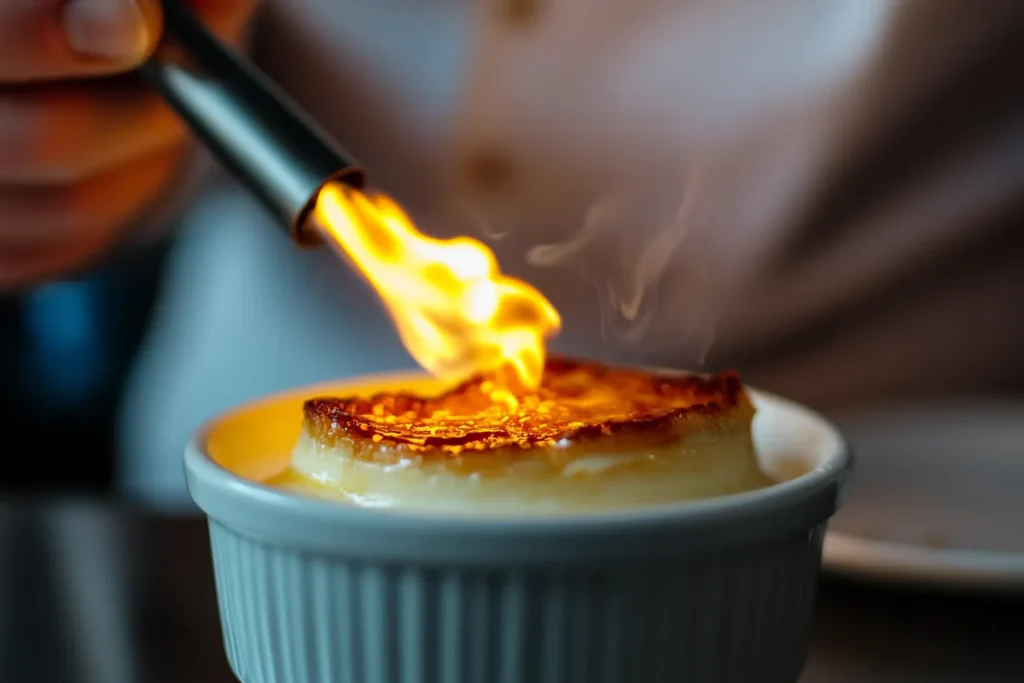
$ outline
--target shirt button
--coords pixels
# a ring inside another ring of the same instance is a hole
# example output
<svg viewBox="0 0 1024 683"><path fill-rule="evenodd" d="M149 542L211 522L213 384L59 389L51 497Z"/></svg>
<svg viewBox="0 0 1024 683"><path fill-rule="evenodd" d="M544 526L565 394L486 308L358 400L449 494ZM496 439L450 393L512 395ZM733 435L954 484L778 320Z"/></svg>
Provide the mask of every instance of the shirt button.
<svg viewBox="0 0 1024 683"><path fill-rule="evenodd" d="M508 189L514 180L514 174L513 165L508 155L499 150L488 150L484 149L468 155L463 164L462 175L467 187L473 192L492 195Z"/></svg>
<svg viewBox="0 0 1024 683"><path fill-rule="evenodd" d="M527 27L533 25L538 21L541 9L540 4L541 0L498 0L499 6L499 15L502 21L510 26L521 27Z"/></svg>

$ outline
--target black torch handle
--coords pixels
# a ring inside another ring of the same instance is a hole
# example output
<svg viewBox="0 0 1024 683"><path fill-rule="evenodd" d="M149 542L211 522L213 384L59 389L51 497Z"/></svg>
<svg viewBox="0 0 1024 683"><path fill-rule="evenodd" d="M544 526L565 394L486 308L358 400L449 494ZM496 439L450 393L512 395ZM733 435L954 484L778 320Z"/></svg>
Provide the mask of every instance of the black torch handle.
<svg viewBox="0 0 1024 683"><path fill-rule="evenodd" d="M301 108L248 60L236 54L210 33L179 0L164 0L164 32L162 48L139 69L142 75L154 86L221 163L252 191L300 244L316 244L316 234L303 234L303 226L324 184L335 179L360 188L366 179L363 171Z"/></svg>

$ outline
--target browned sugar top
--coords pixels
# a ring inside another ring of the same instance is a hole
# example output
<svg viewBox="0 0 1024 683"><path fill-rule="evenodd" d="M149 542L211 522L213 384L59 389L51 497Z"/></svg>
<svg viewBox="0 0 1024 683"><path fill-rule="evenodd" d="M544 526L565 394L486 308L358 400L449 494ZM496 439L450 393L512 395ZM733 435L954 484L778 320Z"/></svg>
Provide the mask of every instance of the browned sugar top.
<svg viewBox="0 0 1024 683"><path fill-rule="evenodd" d="M439 396L420 396L402 392L377 394L369 397L315 398L304 403L306 430L321 442L334 443L343 438L404 447L418 451L484 451L511 447L528 448L551 445L563 440L580 440L614 434L632 433L640 435L662 431L691 416L723 416L737 406L749 404L737 374L731 372L714 375L652 373L636 369L608 367L594 362L554 358L547 361L542 386L534 393L520 397L518 409L491 400L489 382L480 378L471 379Z"/></svg>

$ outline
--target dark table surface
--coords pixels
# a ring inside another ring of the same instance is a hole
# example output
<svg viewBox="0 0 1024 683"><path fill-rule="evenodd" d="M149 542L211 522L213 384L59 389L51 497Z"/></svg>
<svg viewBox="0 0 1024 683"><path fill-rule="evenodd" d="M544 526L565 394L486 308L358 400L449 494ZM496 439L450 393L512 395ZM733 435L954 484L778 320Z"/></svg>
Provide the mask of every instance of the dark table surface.
<svg viewBox="0 0 1024 683"><path fill-rule="evenodd" d="M63 683L234 683L223 654L205 522L200 517L161 517L124 508L85 503L68 503L48 507L0 505L0 600L3 629L0 633L0 682L9 683L59 681ZM1024 596L989 596L919 591L856 584L825 576L821 584L809 659L802 683L1024 682Z"/></svg>

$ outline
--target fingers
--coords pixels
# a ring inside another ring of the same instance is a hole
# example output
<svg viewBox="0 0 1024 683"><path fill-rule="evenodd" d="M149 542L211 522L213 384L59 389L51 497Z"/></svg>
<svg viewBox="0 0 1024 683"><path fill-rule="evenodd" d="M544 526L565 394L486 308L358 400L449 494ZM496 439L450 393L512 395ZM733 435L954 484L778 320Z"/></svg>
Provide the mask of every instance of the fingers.
<svg viewBox="0 0 1024 683"><path fill-rule="evenodd" d="M181 151L176 149L160 151L140 158L135 162L73 185L35 188L0 187L0 291L24 286L88 264L115 240L121 228L141 213L159 197L181 162Z"/></svg>
<svg viewBox="0 0 1024 683"><path fill-rule="evenodd" d="M140 64L154 47L160 34L161 27L158 0L0 0L0 83L19 83L101 75L126 71Z"/></svg>
<svg viewBox="0 0 1024 683"><path fill-rule="evenodd" d="M74 182L155 150L168 148L183 141L186 136L184 125L153 93L129 77L87 83L72 82L11 88L0 96L0 184L43 185Z"/></svg>
<svg viewBox="0 0 1024 683"><path fill-rule="evenodd" d="M162 29L162 17L158 0L0 0L0 85L92 77L127 72L141 64L157 46ZM192 0L190 4L199 17L214 31L230 42L237 43L243 32L246 21L257 4L257 0Z"/></svg>
<svg viewBox="0 0 1024 683"><path fill-rule="evenodd" d="M184 153L184 127L149 89L134 81L134 75L116 75L133 69L155 49L163 23L157 0L0 0L0 291L25 286L89 264L165 194ZM188 0L202 20L222 38L237 44L257 0Z"/></svg>

